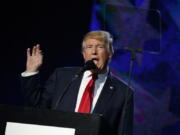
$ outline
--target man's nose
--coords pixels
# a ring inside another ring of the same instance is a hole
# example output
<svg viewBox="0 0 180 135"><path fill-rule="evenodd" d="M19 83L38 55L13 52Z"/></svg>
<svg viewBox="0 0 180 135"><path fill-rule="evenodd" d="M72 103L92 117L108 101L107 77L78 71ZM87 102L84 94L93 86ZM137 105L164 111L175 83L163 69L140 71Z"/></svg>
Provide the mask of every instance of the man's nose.
<svg viewBox="0 0 180 135"><path fill-rule="evenodd" d="M97 47L93 47L92 50L92 54L97 54Z"/></svg>

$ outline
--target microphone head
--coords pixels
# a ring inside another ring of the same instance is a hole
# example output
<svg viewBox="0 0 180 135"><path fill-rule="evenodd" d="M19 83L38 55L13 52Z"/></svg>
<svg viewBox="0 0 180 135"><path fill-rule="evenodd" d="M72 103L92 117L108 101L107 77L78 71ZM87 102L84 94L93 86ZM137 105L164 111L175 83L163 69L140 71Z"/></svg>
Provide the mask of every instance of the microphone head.
<svg viewBox="0 0 180 135"><path fill-rule="evenodd" d="M86 61L86 62L83 68L85 70L83 71L88 70L97 69L97 67L93 61L94 60L90 60Z"/></svg>
<svg viewBox="0 0 180 135"><path fill-rule="evenodd" d="M75 78L79 77L81 73L82 73L87 70L97 69L97 67L93 61L94 60L90 60L86 61L84 65L80 70L81 71L79 71L75 74Z"/></svg>

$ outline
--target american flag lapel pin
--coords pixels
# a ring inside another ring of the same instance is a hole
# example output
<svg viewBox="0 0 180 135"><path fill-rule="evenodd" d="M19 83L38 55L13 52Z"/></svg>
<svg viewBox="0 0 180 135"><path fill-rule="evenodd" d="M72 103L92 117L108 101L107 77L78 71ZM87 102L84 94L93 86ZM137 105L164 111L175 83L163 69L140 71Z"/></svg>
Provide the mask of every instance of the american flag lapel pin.
<svg viewBox="0 0 180 135"><path fill-rule="evenodd" d="M110 86L110 88L109 86L110 90L114 90L114 86Z"/></svg>

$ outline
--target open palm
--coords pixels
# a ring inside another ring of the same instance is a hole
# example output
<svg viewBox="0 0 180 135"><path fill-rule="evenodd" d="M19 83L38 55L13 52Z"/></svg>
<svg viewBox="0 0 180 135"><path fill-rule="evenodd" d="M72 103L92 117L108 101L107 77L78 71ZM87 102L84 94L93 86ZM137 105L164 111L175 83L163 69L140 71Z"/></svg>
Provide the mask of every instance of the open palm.
<svg viewBox="0 0 180 135"><path fill-rule="evenodd" d="M27 50L27 57L26 68L26 72L37 72L38 70L41 66L43 62L43 56L40 49L40 45L38 44L35 46L33 46L32 51L32 53L29 47Z"/></svg>

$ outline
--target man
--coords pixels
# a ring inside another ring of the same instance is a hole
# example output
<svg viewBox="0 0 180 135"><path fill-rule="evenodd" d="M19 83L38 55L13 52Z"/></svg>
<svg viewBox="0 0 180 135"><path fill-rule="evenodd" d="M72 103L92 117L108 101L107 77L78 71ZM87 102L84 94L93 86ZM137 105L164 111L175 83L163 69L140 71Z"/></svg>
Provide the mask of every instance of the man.
<svg viewBox="0 0 180 135"><path fill-rule="evenodd" d="M116 135L122 135L122 132L127 135L132 135L133 115L133 93L126 85L111 74L109 69L108 64L111 59L113 55L113 51L112 44L113 40L111 36L108 32L104 31L91 31L85 35L82 44L82 52L85 63L90 60L95 64L97 68L88 70L83 73L79 74L79 76L75 77L80 70L80 68L75 67L61 68L57 68L51 76L45 85L43 89L40 89L39 78L38 70L42 64L43 58L39 45L34 46L31 54L29 47L27 50L27 58L26 71L22 75L22 84L24 92L28 101L32 104L54 109L71 112L88 113L102 114L109 127L107 134ZM94 90L86 97L85 95L87 86L90 83L90 81ZM93 75L97 75L95 79L93 79Z"/></svg>

